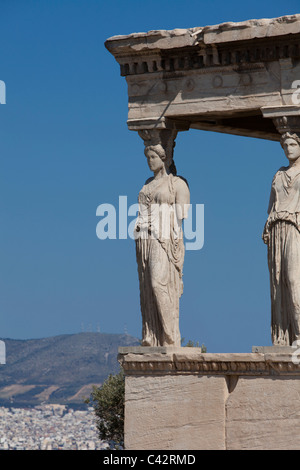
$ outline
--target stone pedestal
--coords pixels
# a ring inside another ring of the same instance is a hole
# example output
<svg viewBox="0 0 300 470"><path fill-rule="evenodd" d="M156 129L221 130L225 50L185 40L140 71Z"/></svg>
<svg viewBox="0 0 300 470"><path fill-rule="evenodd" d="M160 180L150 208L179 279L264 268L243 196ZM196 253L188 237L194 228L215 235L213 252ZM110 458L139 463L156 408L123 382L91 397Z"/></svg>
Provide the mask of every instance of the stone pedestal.
<svg viewBox="0 0 300 470"><path fill-rule="evenodd" d="M293 449L300 449L300 368L293 348L285 348L279 351L261 347L254 347L258 352L235 354L218 354L202 353L200 348L153 348L119 348L119 360L125 372L125 449L130 450L184 450Z"/></svg>

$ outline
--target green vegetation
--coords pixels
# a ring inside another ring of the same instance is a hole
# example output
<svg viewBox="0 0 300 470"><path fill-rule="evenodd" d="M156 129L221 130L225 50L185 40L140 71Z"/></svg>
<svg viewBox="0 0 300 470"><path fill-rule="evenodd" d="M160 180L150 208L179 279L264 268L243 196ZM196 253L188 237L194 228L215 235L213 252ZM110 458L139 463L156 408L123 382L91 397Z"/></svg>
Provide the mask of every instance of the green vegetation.
<svg viewBox="0 0 300 470"><path fill-rule="evenodd" d="M115 449L122 447L124 444L124 414L125 392L125 383L123 370L121 369L119 373L115 375L110 374L101 387L94 386L91 394L91 398L85 401L85 402L93 405L96 416L98 432L99 432L99 440L111 441Z"/></svg>
<svg viewBox="0 0 300 470"><path fill-rule="evenodd" d="M205 353L207 352L207 349L205 345L203 343L200 347L199 341L195 342L191 340L190 340L185 344L183 344L185 340L185 338L182 338L181 342L181 346L184 347L196 347L201 348L202 352Z"/></svg>

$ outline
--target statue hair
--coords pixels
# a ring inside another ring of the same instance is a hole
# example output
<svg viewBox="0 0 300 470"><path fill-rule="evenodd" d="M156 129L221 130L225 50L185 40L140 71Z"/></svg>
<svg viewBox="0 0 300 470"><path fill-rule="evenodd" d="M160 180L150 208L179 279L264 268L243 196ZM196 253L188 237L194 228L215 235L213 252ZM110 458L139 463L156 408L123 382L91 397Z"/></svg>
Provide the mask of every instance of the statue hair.
<svg viewBox="0 0 300 470"><path fill-rule="evenodd" d="M294 140L300 145L300 135L297 133L284 132L286 133L282 134L280 141L281 146L283 147L283 145L286 139L290 138Z"/></svg>

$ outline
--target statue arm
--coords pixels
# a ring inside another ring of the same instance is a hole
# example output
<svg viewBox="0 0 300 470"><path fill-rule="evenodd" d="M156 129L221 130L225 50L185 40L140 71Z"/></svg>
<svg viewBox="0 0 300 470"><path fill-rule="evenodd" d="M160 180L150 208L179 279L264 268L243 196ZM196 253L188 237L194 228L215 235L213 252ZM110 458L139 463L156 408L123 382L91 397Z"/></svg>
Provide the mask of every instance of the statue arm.
<svg viewBox="0 0 300 470"><path fill-rule="evenodd" d="M176 183L176 210L178 219L183 220L181 219L186 219L188 216L188 212L190 205L190 193L189 188L185 180L179 177Z"/></svg>
<svg viewBox="0 0 300 470"><path fill-rule="evenodd" d="M270 194L268 210L268 214L270 214L271 211L275 201L275 189L273 187L273 183L272 185Z"/></svg>

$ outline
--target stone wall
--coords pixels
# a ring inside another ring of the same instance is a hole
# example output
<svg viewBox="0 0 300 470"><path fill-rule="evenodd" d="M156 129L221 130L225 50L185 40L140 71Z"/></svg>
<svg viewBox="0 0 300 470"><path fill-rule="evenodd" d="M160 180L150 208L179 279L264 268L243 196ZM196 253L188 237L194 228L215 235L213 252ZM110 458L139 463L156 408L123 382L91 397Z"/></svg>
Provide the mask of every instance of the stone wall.
<svg viewBox="0 0 300 470"><path fill-rule="evenodd" d="M126 376L125 409L125 446L127 450L209 450L300 449L300 367L292 362L292 353L211 354L203 353L197 348L162 348L156 353L145 348L136 348L134 352L121 351L120 361L124 368Z"/></svg>

